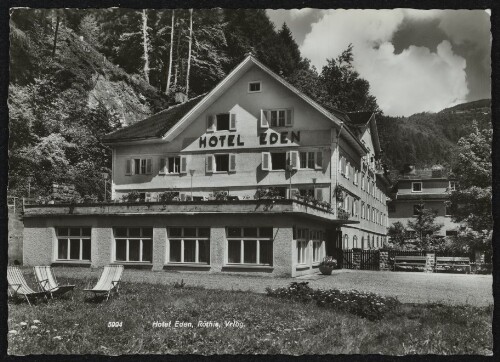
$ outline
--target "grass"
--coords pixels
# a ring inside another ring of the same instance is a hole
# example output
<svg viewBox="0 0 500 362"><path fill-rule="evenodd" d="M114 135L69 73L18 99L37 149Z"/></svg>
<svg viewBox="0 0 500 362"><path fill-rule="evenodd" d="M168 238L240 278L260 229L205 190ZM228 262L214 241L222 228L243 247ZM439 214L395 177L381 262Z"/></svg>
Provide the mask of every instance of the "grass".
<svg viewBox="0 0 500 362"><path fill-rule="evenodd" d="M196 353L201 354L373 354L492 354L491 320L493 307L451 306L436 304L403 304L379 321L371 321L340 311L318 307L313 303L287 301L249 292L210 290L199 288L137 283L123 283L120 294L112 297L108 302L86 299L82 291L89 279L69 279L63 281L77 285L73 298L40 301L32 308L25 302L9 300L8 330L18 332L8 334L8 354L104 354L108 355L149 353L174 354ZM197 327L198 321L220 322L221 327ZM175 321L192 322L193 328L173 328ZM172 323L171 328L153 328L154 321ZM244 326L224 327L224 321L237 321ZM122 322L122 327L108 327L108 322ZM28 283L33 284L32 275L27 275Z"/></svg>

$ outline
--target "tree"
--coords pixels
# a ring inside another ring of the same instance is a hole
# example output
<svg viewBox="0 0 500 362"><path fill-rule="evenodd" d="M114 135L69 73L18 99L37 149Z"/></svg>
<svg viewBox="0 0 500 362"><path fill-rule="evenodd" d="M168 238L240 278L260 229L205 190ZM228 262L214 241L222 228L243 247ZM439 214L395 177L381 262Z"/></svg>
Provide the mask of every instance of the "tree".
<svg viewBox="0 0 500 362"><path fill-rule="evenodd" d="M405 245L407 240L408 240L408 235L407 231L402 223L398 221L398 222L393 223L388 229L388 233L390 244L391 244L398 249L405 249Z"/></svg>
<svg viewBox="0 0 500 362"><path fill-rule="evenodd" d="M96 48L100 48L99 36L101 31L99 26L94 15L90 14L84 16L81 21L79 25L79 31L86 41L90 44Z"/></svg>
<svg viewBox="0 0 500 362"><path fill-rule="evenodd" d="M341 55L334 59L327 60L327 65L324 66L321 73L322 82L330 99L329 100L331 106L344 111L368 111L380 113L380 110L374 96L370 94L368 81L359 77L352 64L353 60L352 44L350 44L347 49L343 51Z"/></svg>
<svg viewBox="0 0 500 362"><path fill-rule="evenodd" d="M175 22L174 24L175 16L175 9L172 9L171 25L170 40L170 47L168 69L167 80L166 85L165 94L168 94L170 91L170 87L172 71L173 48L174 42L174 36Z"/></svg>
<svg viewBox="0 0 500 362"><path fill-rule="evenodd" d="M193 9L189 9L190 15L189 37L188 56L187 63L186 84L186 97L188 97L189 93L189 82L191 63L192 46L193 34Z"/></svg>
<svg viewBox="0 0 500 362"><path fill-rule="evenodd" d="M143 67L145 79L149 84L149 50L148 37L148 33L147 14L145 9L143 9L142 14L142 28L143 42L143 46L144 52L143 50L144 67Z"/></svg>
<svg viewBox="0 0 500 362"><path fill-rule="evenodd" d="M493 222L491 210L492 206L492 174L491 151L492 133L491 129L478 130L477 122L473 122L471 133L458 141L458 154L452 171L456 177L455 190L451 191L449 205L450 213L454 222L464 223L471 230L459 232L458 237L463 240L455 240L460 244L467 244L470 248L491 249Z"/></svg>
<svg viewBox="0 0 500 362"><path fill-rule="evenodd" d="M443 241L441 237L437 236L436 234L444 225L435 223L435 220L437 212L433 210L422 208L419 209L414 221L408 220L407 223L407 228L413 231L413 237L411 242L417 249L424 250L434 250Z"/></svg>

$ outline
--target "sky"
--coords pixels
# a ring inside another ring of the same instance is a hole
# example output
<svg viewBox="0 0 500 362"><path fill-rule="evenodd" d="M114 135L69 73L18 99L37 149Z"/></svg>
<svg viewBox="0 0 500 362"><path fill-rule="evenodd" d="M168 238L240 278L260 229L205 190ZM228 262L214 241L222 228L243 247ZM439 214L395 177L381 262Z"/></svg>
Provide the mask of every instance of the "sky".
<svg viewBox="0 0 500 362"><path fill-rule="evenodd" d="M484 10L424 10L402 9L380 10L326 10L305 8L286 10L267 10L268 15L278 29L286 22L299 46L302 56L310 60L319 72L329 59L335 58L352 43L355 70L370 83L370 88L384 114L392 116L406 116L421 112L436 112L457 104L491 97L491 41L489 12Z"/></svg>

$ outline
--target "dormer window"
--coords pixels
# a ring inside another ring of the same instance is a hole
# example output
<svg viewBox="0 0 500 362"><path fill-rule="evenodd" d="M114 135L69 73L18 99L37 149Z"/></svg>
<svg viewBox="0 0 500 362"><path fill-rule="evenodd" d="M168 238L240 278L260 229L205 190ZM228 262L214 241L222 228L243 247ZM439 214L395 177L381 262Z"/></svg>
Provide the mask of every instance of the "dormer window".
<svg viewBox="0 0 500 362"><path fill-rule="evenodd" d="M412 192L422 192L422 182L412 182Z"/></svg>
<svg viewBox="0 0 500 362"><path fill-rule="evenodd" d="M261 82L259 81L253 81L255 82L250 82L248 86L248 92L251 93L261 92Z"/></svg>

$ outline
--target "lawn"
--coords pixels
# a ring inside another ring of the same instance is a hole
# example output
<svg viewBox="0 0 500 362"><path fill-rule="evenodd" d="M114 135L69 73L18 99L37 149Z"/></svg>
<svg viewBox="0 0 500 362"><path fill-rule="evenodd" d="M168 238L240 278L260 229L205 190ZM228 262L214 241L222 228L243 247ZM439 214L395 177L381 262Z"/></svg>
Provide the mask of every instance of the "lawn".
<svg viewBox="0 0 500 362"><path fill-rule="evenodd" d="M355 353L368 354L492 354L491 322L493 307L449 306L434 304L402 304L378 321L371 321L336 309L318 307L315 303L296 302L248 292L210 290L197 287L136 283L122 283L120 294L107 301L87 300L81 289L87 286L87 279L69 279L78 286L73 298L41 301L31 308L26 302L9 301L8 333L8 354L104 354L109 355L145 353L178 354L192 353L205 354L351 354ZM192 324L192 327L175 327L175 321ZM153 327L154 322L163 322L171 327ZM121 326L112 326L111 322L121 322ZM199 321L208 322L204 326L198 326ZM33 281L27 276L31 286Z"/></svg>

